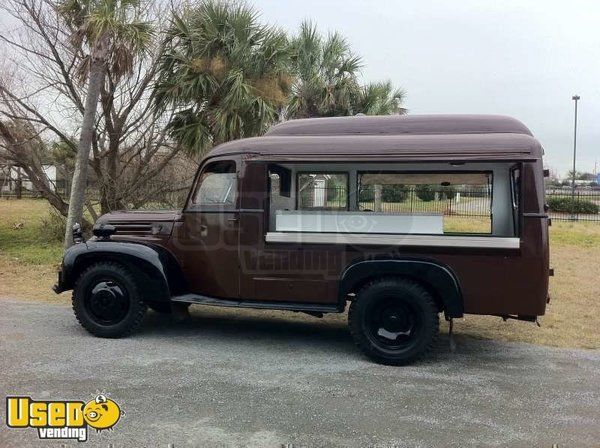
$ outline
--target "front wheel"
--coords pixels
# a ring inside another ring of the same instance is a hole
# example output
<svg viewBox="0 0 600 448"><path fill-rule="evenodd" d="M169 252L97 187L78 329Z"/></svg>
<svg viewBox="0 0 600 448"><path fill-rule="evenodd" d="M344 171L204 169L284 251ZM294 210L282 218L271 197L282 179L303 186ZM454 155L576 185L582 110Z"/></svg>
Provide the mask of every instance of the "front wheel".
<svg viewBox="0 0 600 448"><path fill-rule="evenodd" d="M74 289L72 303L76 318L85 329L96 336L110 338L117 338L127 336L140 326L147 308L139 292L137 280L131 271L120 264L111 262L99 262L88 267L79 277Z"/></svg>
<svg viewBox="0 0 600 448"><path fill-rule="evenodd" d="M370 358L382 364L403 365L413 362L423 356L433 346L439 331L438 309L431 295L417 283L401 279L383 279L369 284L359 291L349 310L349 326L356 345Z"/></svg>

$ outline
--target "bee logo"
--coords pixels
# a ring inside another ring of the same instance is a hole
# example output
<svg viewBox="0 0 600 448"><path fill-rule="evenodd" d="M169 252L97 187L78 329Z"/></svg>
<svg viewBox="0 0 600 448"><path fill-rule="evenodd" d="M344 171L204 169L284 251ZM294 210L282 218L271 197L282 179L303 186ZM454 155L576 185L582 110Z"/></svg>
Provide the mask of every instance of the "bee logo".
<svg viewBox="0 0 600 448"><path fill-rule="evenodd" d="M99 431L112 428L119 420L122 414L122 411L116 402L101 394L86 403L83 409L83 416L88 425Z"/></svg>

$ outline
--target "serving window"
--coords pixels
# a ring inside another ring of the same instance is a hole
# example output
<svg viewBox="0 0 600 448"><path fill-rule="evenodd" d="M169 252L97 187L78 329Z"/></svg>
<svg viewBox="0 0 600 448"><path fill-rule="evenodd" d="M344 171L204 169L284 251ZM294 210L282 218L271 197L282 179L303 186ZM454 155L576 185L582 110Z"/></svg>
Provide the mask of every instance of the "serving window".
<svg viewBox="0 0 600 448"><path fill-rule="evenodd" d="M449 235L513 237L519 232L514 218L518 212L518 171L511 170L515 164L505 163L466 163L459 166L447 163L407 164L372 163L368 164L338 163L334 164L282 163L269 166L269 232L284 233L312 233L374 235Z"/></svg>
<svg viewBox="0 0 600 448"><path fill-rule="evenodd" d="M357 176L358 185L357 192L357 210L365 212L373 212L377 217L381 214L399 216L395 219L384 218L390 225L383 230L390 233L395 229L405 229L409 233L439 234L454 233L465 233L488 234L492 233L492 194L493 176L491 172L364 172L358 171Z"/></svg>

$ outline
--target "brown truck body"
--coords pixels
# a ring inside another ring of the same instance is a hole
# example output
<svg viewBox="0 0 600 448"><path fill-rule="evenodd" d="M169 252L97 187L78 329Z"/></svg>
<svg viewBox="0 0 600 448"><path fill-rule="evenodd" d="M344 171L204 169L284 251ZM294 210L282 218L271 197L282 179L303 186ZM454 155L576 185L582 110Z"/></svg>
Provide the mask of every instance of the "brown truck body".
<svg viewBox="0 0 600 448"><path fill-rule="evenodd" d="M148 288L148 300L292 310L312 313L343 311L362 287L375 279L394 275L420 283L435 299L447 318L460 317L464 312L534 320L545 312L549 276L548 218L545 211L542 147L521 122L501 116L385 116L295 120L275 126L264 136L231 142L215 147L203 160L183 210L173 212L114 212L102 217L96 228L112 228L105 237L101 234L66 258L58 290L68 289L81 270L99 254L115 253L120 260L126 259L137 265L151 264L142 270L154 286ZM461 204L454 184L464 183L462 204L476 203L464 186L475 187L489 195L482 218L465 219L490 224L482 231L458 231L445 228L455 217L450 213L387 212L377 191L406 188L406 182L412 182L411 198L426 184L428 189L441 179L440 189L452 187L456 203ZM148 262L149 255L135 255L138 245L156 253L156 260ZM119 248L127 246L129 255L119 258Z"/></svg>

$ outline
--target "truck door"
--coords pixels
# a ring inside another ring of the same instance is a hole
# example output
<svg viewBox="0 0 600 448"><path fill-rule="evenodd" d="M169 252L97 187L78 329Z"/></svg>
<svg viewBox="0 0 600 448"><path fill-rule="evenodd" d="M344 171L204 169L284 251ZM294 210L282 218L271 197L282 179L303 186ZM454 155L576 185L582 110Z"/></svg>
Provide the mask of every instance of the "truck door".
<svg viewBox="0 0 600 448"><path fill-rule="evenodd" d="M240 283L243 298L264 302L318 303L327 304L335 303L337 299L337 287L343 256L343 246L325 248L321 245L309 247L300 244L267 244L264 239L270 223L269 202L268 195L272 181L267 163L258 161L246 161L243 176L243 193L240 220ZM288 203L293 210L294 199L290 194L291 182L284 188L283 173L278 173L279 177L278 188Z"/></svg>
<svg viewBox="0 0 600 448"><path fill-rule="evenodd" d="M176 229L172 240L176 251L179 255L183 270L190 286L190 292L217 298L240 298L238 245L239 231L239 187L238 160L226 158L224 159L213 159L207 162L198 176L183 213L182 221Z"/></svg>

